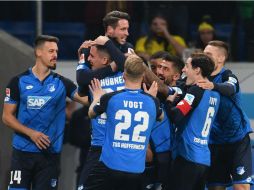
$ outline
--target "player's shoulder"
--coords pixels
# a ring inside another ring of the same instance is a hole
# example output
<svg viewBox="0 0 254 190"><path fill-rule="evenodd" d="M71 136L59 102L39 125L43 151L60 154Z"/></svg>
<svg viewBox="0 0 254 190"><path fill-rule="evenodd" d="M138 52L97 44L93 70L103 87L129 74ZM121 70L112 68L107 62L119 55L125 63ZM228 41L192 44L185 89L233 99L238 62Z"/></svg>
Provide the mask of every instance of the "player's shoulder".
<svg viewBox="0 0 254 190"><path fill-rule="evenodd" d="M236 75L229 69L225 69L221 74L222 77L222 81L232 80L236 82L237 80L238 82L238 79Z"/></svg>
<svg viewBox="0 0 254 190"><path fill-rule="evenodd" d="M9 80L12 82L18 82L22 77L30 75L32 73L28 70L24 71L14 76Z"/></svg>

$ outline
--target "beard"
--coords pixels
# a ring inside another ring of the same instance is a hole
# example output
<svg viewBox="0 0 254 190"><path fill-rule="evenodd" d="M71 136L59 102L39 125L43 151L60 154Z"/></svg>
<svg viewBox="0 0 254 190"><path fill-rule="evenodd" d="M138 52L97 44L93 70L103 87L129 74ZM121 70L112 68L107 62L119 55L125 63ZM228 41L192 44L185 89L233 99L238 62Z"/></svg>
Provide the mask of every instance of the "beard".
<svg viewBox="0 0 254 190"><path fill-rule="evenodd" d="M52 70L56 70L56 64L48 66L49 69Z"/></svg>

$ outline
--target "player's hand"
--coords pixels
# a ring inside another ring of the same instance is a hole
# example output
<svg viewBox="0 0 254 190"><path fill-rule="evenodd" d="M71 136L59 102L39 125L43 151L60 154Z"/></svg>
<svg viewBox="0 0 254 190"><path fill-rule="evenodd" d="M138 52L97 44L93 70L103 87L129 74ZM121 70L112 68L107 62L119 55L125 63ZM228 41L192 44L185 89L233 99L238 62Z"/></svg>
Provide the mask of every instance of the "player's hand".
<svg viewBox="0 0 254 190"><path fill-rule="evenodd" d="M176 91L173 95L169 95L167 98L167 100L171 101L169 102L174 102L174 101L178 94Z"/></svg>
<svg viewBox="0 0 254 190"><path fill-rule="evenodd" d="M116 63L114 61L110 63L111 68L113 72L116 72L118 68L117 67Z"/></svg>
<svg viewBox="0 0 254 190"><path fill-rule="evenodd" d="M38 148L42 150L43 149L47 149L50 145L50 141L49 136L48 136L41 132L33 130L33 131L30 136L31 140L35 143Z"/></svg>
<svg viewBox="0 0 254 190"><path fill-rule="evenodd" d="M161 27L160 25L161 31L163 36L167 38L170 37L171 34L170 33L166 25L162 25Z"/></svg>
<svg viewBox="0 0 254 190"><path fill-rule="evenodd" d="M88 41L84 41L81 45L78 50L78 55L80 59L81 54L81 50L84 49L90 48L91 46L95 44L92 40L86 40Z"/></svg>
<svg viewBox="0 0 254 190"><path fill-rule="evenodd" d="M145 92L155 97L157 96L158 88L158 84L155 80L150 87L149 90L147 88L145 83L143 83L143 88Z"/></svg>
<svg viewBox="0 0 254 190"><path fill-rule="evenodd" d="M197 82L197 86L198 86L204 89L211 90L215 87L214 86L213 82L212 82L207 79L208 80L200 80Z"/></svg>
<svg viewBox="0 0 254 190"><path fill-rule="evenodd" d="M91 85L89 85L89 88L93 96L93 98L96 102L97 101L99 100L101 96L105 94L105 92L101 87L100 82L99 80L94 78L91 82Z"/></svg>
<svg viewBox="0 0 254 190"><path fill-rule="evenodd" d="M110 39L106 36L100 36L98 37L94 40L95 44L100 45L105 45L105 43Z"/></svg>

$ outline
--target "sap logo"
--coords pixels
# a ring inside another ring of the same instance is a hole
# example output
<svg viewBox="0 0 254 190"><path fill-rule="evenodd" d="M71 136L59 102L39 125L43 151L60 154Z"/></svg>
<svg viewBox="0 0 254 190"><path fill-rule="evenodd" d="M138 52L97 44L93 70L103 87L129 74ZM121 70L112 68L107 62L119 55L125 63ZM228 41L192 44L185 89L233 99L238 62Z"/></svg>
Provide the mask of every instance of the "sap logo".
<svg viewBox="0 0 254 190"><path fill-rule="evenodd" d="M26 85L26 89L28 89L28 90L33 88L33 86L32 85L28 85L27 87Z"/></svg>
<svg viewBox="0 0 254 190"><path fill-rule="evenodd" d="M27 108L30 109L39 109L43 107L51 98L50 96L28 96L27 101Z"/></svg>

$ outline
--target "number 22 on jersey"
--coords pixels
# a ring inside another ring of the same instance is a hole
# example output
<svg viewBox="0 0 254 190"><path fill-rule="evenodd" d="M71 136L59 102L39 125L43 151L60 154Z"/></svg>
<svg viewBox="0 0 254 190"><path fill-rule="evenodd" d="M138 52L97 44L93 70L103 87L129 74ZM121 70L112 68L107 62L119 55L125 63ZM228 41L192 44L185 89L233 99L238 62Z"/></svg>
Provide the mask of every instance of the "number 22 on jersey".
<svg viewBox="0 0 254 190"><path fill-rule="evenodd" d="M148 128L149 124L149 115L147 112L141 111L136 112L134 115L130 113L130 111L120 109L122 110L118 110L115 115L115 119L118 120L122 121L117 124L115 128L114 139L117 140L126 141L130 141L130 140L134 142L144 143L146 140L146 136L141 136L140 134L141 132L145 132ZM132 135L124 133L124 132L132 126L132 117L134 117L133 120L137 122L141 122L141 123L134 126ZM131 135L131 140L130 138Z"/></svg>

